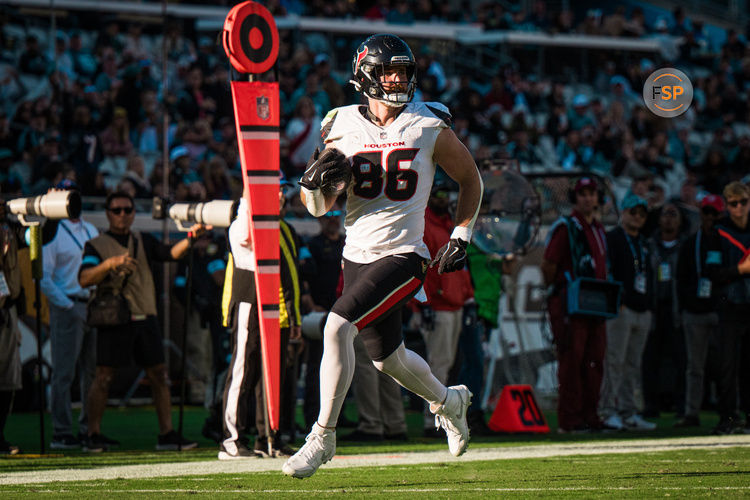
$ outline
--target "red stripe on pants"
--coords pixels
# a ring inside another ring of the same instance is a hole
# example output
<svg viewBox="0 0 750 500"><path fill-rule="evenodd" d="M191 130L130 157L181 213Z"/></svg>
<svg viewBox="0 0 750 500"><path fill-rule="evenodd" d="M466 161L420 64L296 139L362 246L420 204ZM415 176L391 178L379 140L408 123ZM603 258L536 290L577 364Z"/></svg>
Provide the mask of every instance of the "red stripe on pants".
<svg viewBox="0 0 750 500"><path fill-rule="evenodd" d="M410 294L420 285L421 281L417 278L413 278L404 284L382 303L369 313L355 322L355 327L360 331L376 318L383 314Z"/></svg>

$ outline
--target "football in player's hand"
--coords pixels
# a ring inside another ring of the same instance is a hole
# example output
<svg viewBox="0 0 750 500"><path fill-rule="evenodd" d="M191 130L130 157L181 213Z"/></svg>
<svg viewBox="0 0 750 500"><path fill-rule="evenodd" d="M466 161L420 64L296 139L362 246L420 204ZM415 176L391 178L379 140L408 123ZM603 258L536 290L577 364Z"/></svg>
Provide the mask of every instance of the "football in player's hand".
<svg viewBox="0 0 750 500"><path fill-rule="evenodd" d="M321 173L320 190L326 196L337 196L346 191L352 179L352 169L349 161L341 151L335 148L327 148L320 154L320 161L325 167Z"/></svg>

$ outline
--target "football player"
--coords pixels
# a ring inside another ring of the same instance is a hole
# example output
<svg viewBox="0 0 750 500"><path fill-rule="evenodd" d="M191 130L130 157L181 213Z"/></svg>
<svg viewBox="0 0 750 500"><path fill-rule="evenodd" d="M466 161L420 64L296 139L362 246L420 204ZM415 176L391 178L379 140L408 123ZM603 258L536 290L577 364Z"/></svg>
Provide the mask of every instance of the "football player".
<svg viewBox="0 0 750 500"><path fill-rule="evenodd" d="M343 294L334 305L324 326L324 350L320 371L320 413L303 447L282 466L283 473L299 478L309 477L335 454L335 426L355 369L353 338L359 333L376 368L393 377L398 383L427 400L437 422L447 433L450 452L457 457L465 452L470 437L465 417L472 395L465 386L445 387L431 372L427 363L418 355L404 347L401 324L402 306L420 290L429 264L437 265L440 273L464 268L467 248L480 205L483 187L474 159L450 128L450 114L443 104L411 102L416 88L416 62L408 45L396 35L380 34L369 37L358 48L352 63L354 87L366 97L368 105L354 105L332 109L322 121L322 135L326 148L312 157L301 180L301 199L312 215L318 217L330 210L338 196L346 191L346 202ZM460 185L455 226L450 240L432 260L423 239L424 215L437 164Z"/></svg>

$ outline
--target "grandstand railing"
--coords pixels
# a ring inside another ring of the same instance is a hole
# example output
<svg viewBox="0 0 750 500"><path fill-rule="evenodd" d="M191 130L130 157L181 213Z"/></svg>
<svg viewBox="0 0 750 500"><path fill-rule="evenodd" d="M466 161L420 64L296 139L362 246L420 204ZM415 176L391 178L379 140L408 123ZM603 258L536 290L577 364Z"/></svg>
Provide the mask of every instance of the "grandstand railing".
<svg viewBox="0 0 750 500"><path fill-rule="evenodd" d="M512 62L508 51L513 48L532 48L535 52L536 67L532 70L541 75L545 73L545 48L578 48L581 52L580 71L585 75L588 50L600 50L659 54L663 59L672 60L677 56L681 37L630 38L520 31L485 31L480 24L421 22L406 24L393 24L380 20L307 17L291 15L275 18L278 29L307 33L322 33L328 38L338 35L360 36L380 32L389 32L405 38L422 40L430 45L450 72L460 69L488 79L494 75L498 68ZM165 4L158 2L149 3L126 1L73 0L5 0L9 4L38 12L68 9L115 14L127 19L134 16L158 18L164 15L195 20L196 31L204 33L217 33L222 30L225 17L229 10L228 6ZM344 67L343 62L332 55L334 67ZM444 57L460 52L464 55L460 58Z"/></svg>
<svg viewBox="0 0 750 500"><path fill-rule="evenodd" d="M385 31L401 36L412 38L451 40L466 45L484 45L501 44L570 47L593 49L657 52L663 51L664 42L677 43L680 39L676 37L647 38L641 39L571 34L549 34L541 32L509 31L485 31L479 24L419 22L411 24L391 24L380 20L358 19L331 19L291 15L275 18L278 28L327 33L368 34ZM120 1L82 0L5 0L6 4L29 8L84 10L91 12L151 16L164 15L196 19L196 28L200 31L221 30L229 7L224 6L167 4L164 8L160 2L149 3Z"/></svg>

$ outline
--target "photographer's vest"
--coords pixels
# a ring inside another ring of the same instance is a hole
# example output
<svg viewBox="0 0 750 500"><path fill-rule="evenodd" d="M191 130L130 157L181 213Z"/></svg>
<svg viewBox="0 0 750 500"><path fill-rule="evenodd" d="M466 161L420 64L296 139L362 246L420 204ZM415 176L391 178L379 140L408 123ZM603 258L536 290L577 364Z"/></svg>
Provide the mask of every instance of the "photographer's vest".
<svg viewBox="0 0 750 500"><path fill-rule="evenodd" d="M0 297L0 308L11 307L21 294L22 286L21 272L18 263L18 245L16 233L7 224L3 224L0 228L0 270L2 270L10 292L9 296Z"/></svg>
<svg viewBox="0 0 750 500"><path fill-rule="evenodd" d="M126 251L136 259L136 269L128 278L123 293L128 302L132 315L136 317L157 314L154 282L153 277L141 238L132 233L128 243L128 248L123 247L118 241L106 234L102 234L88 241L99 254L103 261L111 257L121 255ZM121 289L126 276L118 276L111 273L97 285L97 290L107 288ZM132 247L134 241L137 246L137 252Z"/></svg>

